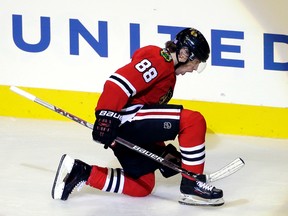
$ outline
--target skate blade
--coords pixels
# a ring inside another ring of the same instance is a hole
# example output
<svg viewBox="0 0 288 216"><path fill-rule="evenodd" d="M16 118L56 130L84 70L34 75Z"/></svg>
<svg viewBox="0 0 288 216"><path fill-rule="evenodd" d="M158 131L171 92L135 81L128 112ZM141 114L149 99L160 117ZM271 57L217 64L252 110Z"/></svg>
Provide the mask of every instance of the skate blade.
<svg viewBox="0 0 288 216"><path fill-rule="evenodd" d="M55 199L61 199L65 185L65 181L67 177L71 171L73 167L74 161L75 160L65 154L61 157L61 158L56 174L53 184L52 191L52 198Z"/></svg>
<svg viewBox="0 0 288 216"><path fill-rule="evenodd" d="M180 199L177 201L181 204L185 205L202 206L220 206L224 204L224 200L223 198L213 199L204 199L200 197L186 194L181 194Z"/></svg>

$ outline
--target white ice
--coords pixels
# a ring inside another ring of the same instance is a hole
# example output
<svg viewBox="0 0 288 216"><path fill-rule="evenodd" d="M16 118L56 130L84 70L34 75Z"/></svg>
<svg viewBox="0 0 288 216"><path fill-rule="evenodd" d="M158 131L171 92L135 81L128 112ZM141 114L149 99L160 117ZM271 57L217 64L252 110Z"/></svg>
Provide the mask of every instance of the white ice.
<svg viewBox="0 0 288 216"><path fill-rule="evenodd" d="M0 143L1 147L0 156L0 216L47 216L62 216L66 215L73 216L111 215L124 216L146 215L152 216L156 215L171 216L177 215L218 216L233 215L250 216L288 216L288 139L278 139L224 135L207 134L206 147L206 172L210 172L220 168L237 157L241 157L246 163L245 167L233 175L223 180L213 183L217 187L223 189L224 193L225 204L220 207L200 207L180 205L177 201L179 196L179 175L168 179L162 177L157 172L157 183L152 195L142 198L134 198L123 195L106 193L86 186L79 192L75 191L67 201L53 200L51 196L51 189L60 157L65 153L91 164L112 167L120 167L111 150L106 150L100 145L91 140L91 130L73 122L23 119L7 117L0 117Z"/></svg>

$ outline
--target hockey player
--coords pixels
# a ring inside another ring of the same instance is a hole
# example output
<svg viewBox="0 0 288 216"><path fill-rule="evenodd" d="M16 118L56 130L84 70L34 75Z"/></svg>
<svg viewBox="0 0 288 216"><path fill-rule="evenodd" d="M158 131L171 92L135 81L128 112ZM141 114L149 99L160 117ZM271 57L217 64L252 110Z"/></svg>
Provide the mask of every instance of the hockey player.
<svg viewBox="0 0 288 216"><path fill-rule="evenodd" d="M224 204L223 191L205 183L205 177L203 173L205 160L205 143L206 123L204 118L199 112L185 109L180 105L167 104L172 97L177 75L200 70L200 66L205 63L209 56L210 50L208 43L200 31L192 28L188 28L179 32L174 40L166 42L165 48L150 45L137 50L132 57L131 62L116 71L105 83L104 88L95 110L96 119L92 134L94 141L104 144L104 148L111 148L123 168L116 169L87 164L77 159L73 159L67 155L63 155L59 164L52 190L52 198L66 200L74 188L84 184L106 192L120 193L136 197L142 197L151 194L155 184L155 170L159 169L165 178L176 174L176 172L166 167L161 166L152 160L115 142L115 138L118 136L182 166L184 169L203 175L203 182L183 176L180 185L181 196L179 200L181 204L218 206ZM164 141L173 140L178 136L180 152L171 144L165 145Z"/></svg>

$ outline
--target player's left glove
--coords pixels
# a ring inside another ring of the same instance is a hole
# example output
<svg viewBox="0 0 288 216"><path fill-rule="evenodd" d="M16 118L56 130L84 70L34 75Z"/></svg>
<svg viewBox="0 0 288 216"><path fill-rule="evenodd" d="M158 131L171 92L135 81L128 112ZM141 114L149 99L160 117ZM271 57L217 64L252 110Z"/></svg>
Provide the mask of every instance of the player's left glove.
<svg viewBox="0 0 288 216"><path fill-rule="evenodd" d="M113 143L117 136L117 132L120 124L122 116L117 112L112 111L108 110L98 110L100 111L96 111L95 116L96 114L96 120L94 124L93 129L92 135L94 140L103 144L104 144L104 148L106 149Z"/></svg>
<svg viewBox="0 0 288 216"><path fill-rule="evenodd" d="M163 154L162 152L161 157L179 166L181 166L181 153L178 151L177 150L175 146L171 144L168 144L165 148ZM159 169L162 175L166 178L168 178L177 174L178 174L178 172L169 168L166 166L162 165Z"/></svg>

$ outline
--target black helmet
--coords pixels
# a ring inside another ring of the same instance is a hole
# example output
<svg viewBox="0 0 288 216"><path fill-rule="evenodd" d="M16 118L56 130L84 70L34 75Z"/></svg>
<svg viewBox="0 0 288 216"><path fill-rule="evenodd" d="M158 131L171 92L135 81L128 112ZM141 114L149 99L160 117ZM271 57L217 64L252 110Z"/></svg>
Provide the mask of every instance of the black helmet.
<svg viewBox="0 0 288 216"><path fill-rule="evenodd" d="M205 61L209 58L210 50L209 46L205 38L202 34L201 32L196 29L192 28L186 28L178 33L174 41L177 47L177 53L179 53L179 50L184 47L187 47L190 53L189 59L192 60L196 57L197 58L202 62L207 62Z"/></svg>

